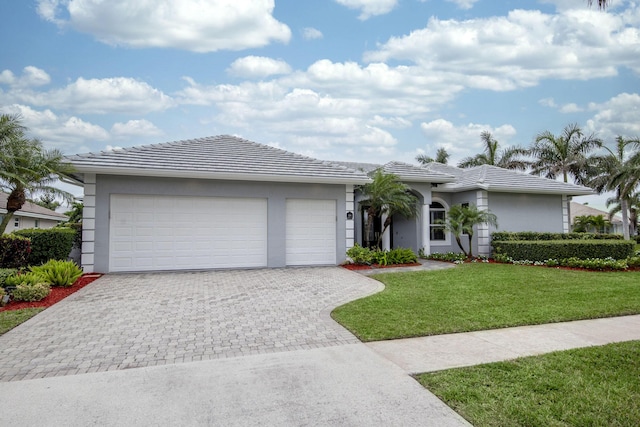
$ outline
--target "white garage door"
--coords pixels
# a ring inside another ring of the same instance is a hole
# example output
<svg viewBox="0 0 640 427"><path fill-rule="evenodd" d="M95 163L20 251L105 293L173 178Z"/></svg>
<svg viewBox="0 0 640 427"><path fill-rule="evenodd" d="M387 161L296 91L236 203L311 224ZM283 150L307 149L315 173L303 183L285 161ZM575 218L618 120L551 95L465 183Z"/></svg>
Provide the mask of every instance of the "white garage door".
<svg viewBox="0 0 640 427"><path fill-rule="evenodd" d="M267 199L127 195L112 195L110 218L110 271L136 271L255 267L267 266Z"/></svg>
<svg viewBox="0 0 640 427"><path fill-rule="evenodd" d="M286 264L291 266L300 265L324 265L336 263L336 200L318 200L288 199L286 203Z"/></svg>

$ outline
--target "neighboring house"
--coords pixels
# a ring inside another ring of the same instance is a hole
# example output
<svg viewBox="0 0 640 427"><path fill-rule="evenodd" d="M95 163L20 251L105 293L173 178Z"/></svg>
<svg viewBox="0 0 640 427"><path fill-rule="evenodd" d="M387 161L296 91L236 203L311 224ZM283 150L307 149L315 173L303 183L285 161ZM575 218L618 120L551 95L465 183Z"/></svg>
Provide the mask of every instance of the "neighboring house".
<svg viewBox="0 0 640 427"><path fill-rule="evenodd" d="M383 237L383 248L407 247L416 250L423 249L425 253L461 252L453 236L444 230L443 223L450 207L455 204L475 204L481 209L488 209L497 216L499 231L568 232L570 228L568 206L570 196L594 194L590 188L565 183L488 165L465 169L434 162L422 167L395 162L382 165L339 162L340 164L367 172L381 167L385 172L397 174L411 189L418 199L421 206L422 216L412 219L397 217L392 218L391 232L387 231ZM473 237L474 254L489 255L491 227L481 225ZM367 212L361 212L356 218L355 230L363 230ZM356 242L366 245L367 237L359 233L356 237ZM366 203L356 191L356 203Z"/></svg>
<svg viewBox="0 0 640 427"><path fill-rule="evenodd" d="M9 233L16 230L31 228L41 228L46 229L54 227L60 223L67 220L67 217L64 215L40 206L34 203L27 201L19 211L15 212L4 233ZM7 212L6 207L8 194L0 192L0 220Z"/></svg>
<svg viewBox="0 0 640 427"><path fill-rule="evenodd" d="M622 220L620 215L615 215L610 221L608 212L594 208L590 206L574 202L571 202L570 207L571 225L571 229L573 229L575 222L575 218L578 216L597 216L602 215L605 220L609 220L610 225L602 232L617 234L623 234Z"/></svg>
<svg viewBox="0 0 640 427"><path fill-rule="evenodd" d="M370 180L365 173L380 166L321 161L231 136L218 136L68 157L77 170L75 178L84 184L84 206L82 262L84 270L102 272L333 265L345 261L345 251L356 242L363 243L362 226L364 215L357 205L365 203L355 189ZM492 167L481 167L467 170L436 164L424 168L396 162L382 166L385 171L399 175L419 198L422 215L416 219L395 218L385 245L424 249L426 253L457 250L451 238L435 220L445 218L449 207L456 203L473 203L496 212L501 230L568 231L567 196L591 194L590 189ZM489 229L481 229L474 238L480 253L489 253Z"/></svg>

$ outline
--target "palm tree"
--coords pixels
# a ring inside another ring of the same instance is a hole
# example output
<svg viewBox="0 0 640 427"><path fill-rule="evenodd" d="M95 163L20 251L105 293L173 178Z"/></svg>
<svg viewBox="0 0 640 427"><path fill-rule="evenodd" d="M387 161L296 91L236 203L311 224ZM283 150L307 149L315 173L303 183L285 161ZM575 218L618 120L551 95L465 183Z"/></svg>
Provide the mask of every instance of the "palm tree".
<svg viewBox="0 0 640 427"><path fill-rule="evenodd" d="M6 207L7 212L0 223L0 235L4 233L9 222L16 211L20 210L26 201L28 195L44 192L49 192L60 196L69 201L73 200L73 195L52 186L58 178L73 172L72 166L68 163L64 162L62 154L57 150L45 150L39 140L27 138L25 134L26 128L21 124L19 116L0 115L0 190L9 192Z"/></svg>
<svg viewBox="0 0 640 427"><path fill-rule="evenodd" d="M491 133L487 131L483 131L480 136L485 146L483 152L472 157L468 157L459 162L458 167L463 168L467 168L484 165L491 165L507 169L520 170L526 170L530 166L528 162L519 158L519 156L528 155L528 150L520 147L511 147L504 150L499 150L499 142L492 137Z"/></svg>
<svg viewBox="0 0 640 427"><path fill-rule="evenodd" d="M391 223L391 219L393 215L398 214L411 218L418 215L418 201L415 195L410 192L408 186L400 181L399 176L392 174L385 174L381 169L377 169L371 174L372 181L360 187L362 194L367 199L360 204L362 210L366 210L367 214L366 233L367 236L371 235L374 225L375 219L386 215L386 219L383 225L383 228L377 240L377 247L381 247L380 246L384 233Z"/></svg>
<svg viewBox="0 0 640 427"><path fill-rule="evenodd" d="M488 224L497 227L497 219L496 215L487 210L479 210L476 205L453 205L449 211L445 223L445 229L452 232L459 247L467 258L472 258L472 240L474 233L474 227L481 224ZM461 234L466 234L468 238L469 251L465 251L464 247L461 241Z"/></svg>
<svg viewBox="0 0 640 427"><path fill-rule="evenodd" d="M599 9L604 9L609 5L610 1L608 0L598 0L597 2ZM593 0L587 0L590 7L593 4Z"/></svg>
<svg viewBox="0 0 640 427"><path fill-rule="evenodd" d="M429 164L434 162L443 164L447 164L449 159L450 155L445 148L441 147L437 151L435 159L428 156L422 154L417 156L415 158L420 164L425 165Z"/></svg>
<svg viewBox="0 0 640 427"><path fill-rule="evenodd" d="M628 201L629 217L630 235L638 235L638 215L640 212L640 192L636 192L629 197ZM609 216L610 220L618 213L622 210L620 201L615 197L611 197L606 200L606 204L607 208L611 207L609 211Z"/></svg>
<svg viewBox="0 0 640 427"><path fill-rule="evenodd" d="M533 146L530 150L535 159L532 165L532 174L539 175L552 179L562 176L565 183L570 174L573 178L575 183L585 185L591 174L595 173L593 165L594 158L589 156L590 152L602 146L601 140L592 135L585 137L578 124L570 124L564 128L562 134L557 136L547 130L537 135Z"/></svg>
<svg viewBox="0 0 640 427"><path fill-rule="evenodd" d="M640 180L640 139L626 139L619 135L616 139L616 146L614 151L605 146L606 154L596 158L598 174L588 182L594 189L600 193L607 191L614 191L616 195L615 199L619 201L623 225L623 235L625 239L630 239L629 212L630 200ZM631 154L627 153L629 148L635 152Z"/></svg>

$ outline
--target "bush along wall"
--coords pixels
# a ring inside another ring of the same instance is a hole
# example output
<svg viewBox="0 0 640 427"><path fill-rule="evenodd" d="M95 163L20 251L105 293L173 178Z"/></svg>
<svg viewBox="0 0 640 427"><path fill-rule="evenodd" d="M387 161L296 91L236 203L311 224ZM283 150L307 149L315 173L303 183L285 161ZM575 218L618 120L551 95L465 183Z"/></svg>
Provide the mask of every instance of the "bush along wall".
<svg viewBox="0 0 640 427"><path fill-rule="evenodd" d="M28 266L28 259L31 252L31 242L29 238L9 234L0 236L0 268L22 268Z"/></svg>
<svg viewBox="0 0 640 427"><path fill-rule="evenodd" d="M526 260L536 262L540 262L551 259L558 259L575 258L579 259L610 258L621 260L634 256L634 245L633 241L615 240L532 240L510 240L498 241L494 240L492 244L494 249L494 256L507 257L516 260Z"/></svg>
<svg viewBox="0 0 640 427"><path fill-rule="evenodd" d="M540 241L563 240L623 240L623 236L618 234L577 233L561 233L539 232L492 232L492 242L503 241Z"/></svg>
<svg viewBox="0 0 640 427"><path fill-rule="evenodd" d="M31 239L31 252L28 258L28 265L40 265L45 263L51 259L62 260L67 260L73 245L76 234L75 230L68 228L57 227L49 229L26 229L14 231L13 234Z"/></svg>

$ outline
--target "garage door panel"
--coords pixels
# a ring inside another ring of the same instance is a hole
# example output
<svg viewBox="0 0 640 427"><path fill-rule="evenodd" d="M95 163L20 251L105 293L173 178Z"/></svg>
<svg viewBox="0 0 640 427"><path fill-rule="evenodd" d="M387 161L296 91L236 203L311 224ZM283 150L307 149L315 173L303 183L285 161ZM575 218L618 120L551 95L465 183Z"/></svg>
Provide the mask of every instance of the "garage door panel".
<svg viewBox="0 0 640 427"><path fill-rule="evenodd" d="M249 267L262 267L267 265L267 199L246 199L203 197L186 197L123 195L111 195L110 247L110 271L137 271L183 269Z"/></svg>
<svg viewBox="0 0 640 427"><path fill-rule="evenodd" d="M286 265L323 265L336 263L336 200L320 200L288 199L286 206Z"/></svg>

